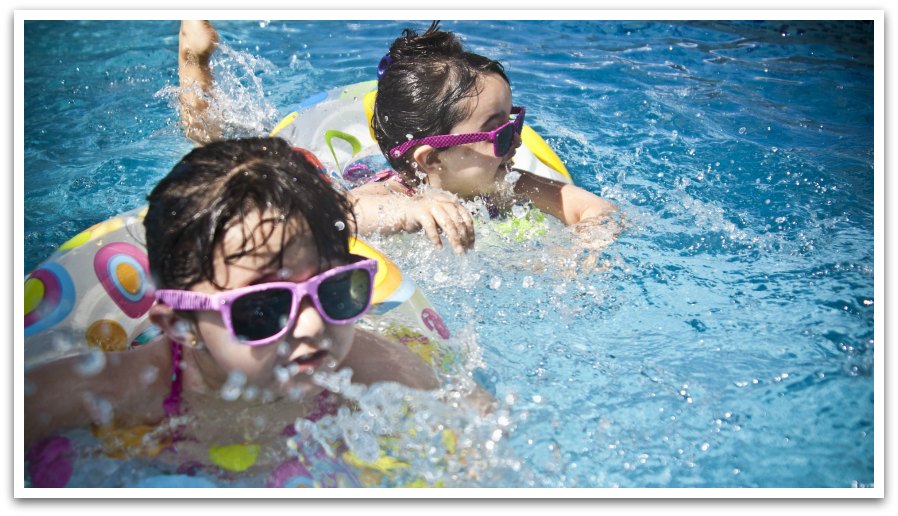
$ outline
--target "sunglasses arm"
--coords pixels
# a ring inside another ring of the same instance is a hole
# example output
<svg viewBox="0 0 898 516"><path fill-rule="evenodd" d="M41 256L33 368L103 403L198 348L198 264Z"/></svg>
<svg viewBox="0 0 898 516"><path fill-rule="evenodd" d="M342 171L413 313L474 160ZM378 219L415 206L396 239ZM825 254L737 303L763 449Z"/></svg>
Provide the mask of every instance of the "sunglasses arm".
<svg viewBox="0 0 898 516"><path fill-rule="evenodd" d="M219 308L215 304L216 296L211 296L206 294L180 290L170 290L163 289L155 291L156 300L165 304L176 310L216 310Z"/></svg>

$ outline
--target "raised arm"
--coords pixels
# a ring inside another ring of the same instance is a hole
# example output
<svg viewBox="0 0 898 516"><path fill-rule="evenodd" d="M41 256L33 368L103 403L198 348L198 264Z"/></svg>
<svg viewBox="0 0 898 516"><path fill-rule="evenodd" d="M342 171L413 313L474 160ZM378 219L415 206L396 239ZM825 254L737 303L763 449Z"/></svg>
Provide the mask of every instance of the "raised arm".
<svg viewBox="0 0 898 516"><path fill-rule="evenodd" d="M179 34L179 64L178 69L181 92L179 98L179 110L186 137L201 145L220 138L221 134L220 125L208 116L209 99L212 91L213 78L209 62L212 54L219 41L219 35L209 22L204 20L185 20L181 22Z"/></svg>

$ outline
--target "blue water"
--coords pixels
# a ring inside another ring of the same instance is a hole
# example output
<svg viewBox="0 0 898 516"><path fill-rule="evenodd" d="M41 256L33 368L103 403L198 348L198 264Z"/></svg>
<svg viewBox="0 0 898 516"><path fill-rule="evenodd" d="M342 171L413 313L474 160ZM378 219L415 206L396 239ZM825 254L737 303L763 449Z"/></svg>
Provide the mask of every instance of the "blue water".
<svg viewBox="0 0 898 516"><path fill-rule="evenodd" d="M515 467L483 472L483 484L516 487L846 487L872 486L874 475L874 161L873 26L864 22L446 21L443 26L460 33L471 50L501 60L512 82L515 103L527 106L528 121L557 151L578 184L619 204L628 226L613 244L598 251L578 250L566 230L556 224L548 236L511 247L484 229L475 252L462 257L437 252L413 238L374 239L419 284L456 332L471 336L482 356L474 376L496 396L507 419L497 449L516 460ZM25 274L81 229L141 204L151 188L192 145L180 133L174 101L178 23L171 21L33 21L25 23ZM215 61L230 102L250 133L272 127L288 107L323 89L375 78L375 66L391 41L407 24L423 29L428 22L344 21L222 21L215 24L231 52Z"/></svg>

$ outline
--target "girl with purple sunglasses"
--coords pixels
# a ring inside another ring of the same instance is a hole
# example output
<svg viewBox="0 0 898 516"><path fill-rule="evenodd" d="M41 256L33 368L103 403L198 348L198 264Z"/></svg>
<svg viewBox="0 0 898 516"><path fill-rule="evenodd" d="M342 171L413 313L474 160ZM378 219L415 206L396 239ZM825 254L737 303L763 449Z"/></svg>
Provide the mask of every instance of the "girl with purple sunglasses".
<svg viewBox="0 0 898 516"><path fill-rule="evenodd" d="M394 41L378 66L378 87L372 123L375 137L393 172L349 192L360 234L423 231L436 247L441 247L441 233L458 253L471 248L475 239L473 218L466 202L481 199L491 218L509 210L516 203L527 203L571 226L584 244L601 247L621 230L614 217L616 205L572 184L563 183L512 168L515 151L520 144L526 109L512 104L510 83L501 64L486 57L465 51L457 35L440 29L436 21L421 35L408 28ZM212 77L208 62L219 38L214 28L206 21L182 21L179 42L179 73L182 87L181 116L187 135L201 144L219 137L221 130L209 114L203 92L211 91Z"/></svg>
<svg viewBox="0 0 898 516"><path fill-rule="evenodd" d="M380 148L398 175L380 187L371 183L355 190L357 217L362 220L375 220L369 215L394 204L393 198L422 190L423 185L451 193L463 201L481 198L492 216L520 202L529 202L538 209L582 230L591 226L616 225L610 216L617 210L612 203L576 186L543 178L525 171L512 169L515 151L520 144L526 108L513 105L510 83L501 64L489 58L465 51L459 39L451 32L441 30L435 21L422 35L408 28L393 43L378 67L378 87L372 124ZM473 243L473 230L464 216L448 222L434 216L434 222L451 242L469 246Z"/></svg>
<svg viewBox="0 0 898 516"><path fill-rule="evenodd" d="M26 445L64 428L89 425L123 427L154 424L186 413L184 407L201 407L219 418L210 428L190 426L171 440L182 448L198 442L256 439L246 432L271 433L271 439L314 406L310 402L324 390L312 381L312 372L352 368L352 382L364 384L391 380L416 389L436 389L437 381L432 368L406 347L355 327L353 323L370 308L376 261L350 254L348 241L353 223L349 202L320 175L314 159L278 138L254 138L239 140L221 140L193 150L152 190L144 223L150 270L158 290L150 318L163 332L158 338L132 351L107 353L103 369L86 375L79 366L84 357L57 360L26 373L25 424ZM224 386L236 379L245 391L255 391L253 414L265 414L266 425L238 424L240 414L246 424L254 421L242 403L221 401ZM282 399L284 403L258 403Z"/></svg>

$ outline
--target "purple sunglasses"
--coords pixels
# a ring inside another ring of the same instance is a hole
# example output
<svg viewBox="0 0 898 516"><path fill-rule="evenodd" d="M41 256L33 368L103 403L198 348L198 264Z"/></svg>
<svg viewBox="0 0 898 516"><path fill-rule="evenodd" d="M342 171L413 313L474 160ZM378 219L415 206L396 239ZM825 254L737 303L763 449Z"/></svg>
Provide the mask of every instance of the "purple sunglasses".
<svg viewBox="0 0 898 516"><path fill-rule="evenodd" d="M442 135L430 136L407 141L391 149L389 155L396 159L401 156L414 146L420 144L429 145L435 148L443 148L484 141L491 141L493 145L493 152L496 157L501 157L507 154L513 145L515 133L520 134L524 126L525 107L512 107L511 115L516 115L514 119L489 132Z"/></svg>
<svg viewBox="0 0 898 516"><path fill-rule="evenodd" d="M360 318L370 307L377 264L376 260L353 255L358 260L351 264L335 267L301 282L272 282L249 286L212 294L207 294L184 290L162 289L155 291L156 299L176 310L204 310L220 312L226 327L235 339L246 345L259 346L272 343L282 338L293 326L298 316L300 303L305 296L309 295L315 308L328 324L348 324Z"/></svg>

